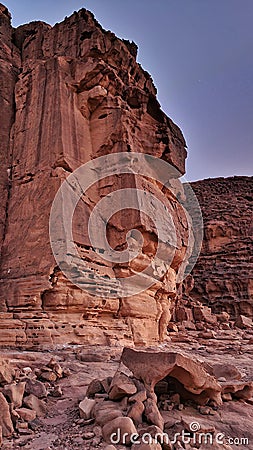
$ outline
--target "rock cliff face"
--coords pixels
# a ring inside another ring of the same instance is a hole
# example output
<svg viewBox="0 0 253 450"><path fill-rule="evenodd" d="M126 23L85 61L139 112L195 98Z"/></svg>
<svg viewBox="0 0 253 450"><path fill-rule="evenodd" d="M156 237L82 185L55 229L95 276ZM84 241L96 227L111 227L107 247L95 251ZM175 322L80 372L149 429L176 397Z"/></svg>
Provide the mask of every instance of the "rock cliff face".
<svg viewBox="0 0 253 450"><path fill-rule="evenodd" d="M91 343L111 344L117 342L151 343L163 338L165 323L169 320L171 300L177 295L176 276L186 252L188 235L187 225L181 208L175 196L163 193L160 185L146 180L140 182L137 176L107 178L93 189L78 208L74 218L74 241L80 253L89 262L94 278L99 270L105 281L114 277L116 272L124 276L150 262L157 240L153 227L148 223L144 215L131 211L127 214L116 214L108 225L108 238L113 248L122 249L126 244L126 230L136 228L142 231L144 238L143 253L131 267L116 266L111 263L102 264L84 231L89 211L98 200L118 188L139 187L159 197L165 197L165 203L173 216L177 231L176 251L171 267L164 267L164 276L160 283L139 296L110 299L87 294L69 282L57 267L51 250L48 229L50 209L56 193L64 179L82 164L99 156L117 152L139 152L151 154L168 162L183 174L186 155L185 142L180 130L161 110L156 97L156 90L148 73L144 71L136 61L137 48L135 44L117 38L113 33L103 30L91 14L84 9L52 27L42 22L35 22L13 29L10 24L10 14L2 4L0 10L0 31L1 35L0 54L0 103L2 118L1 128L0 177L0 233L1 255L0 310L0 345L34 346L38 344L77 343Z"/></svg>
<svg viewBox="0 0 253 450"><path fill-rule="evenodd" d="M215 313L226 311L234 318L240 314L253 317L253 225L252 221L253 215L253 177L233 177L228 178L210 179L192 183L193 188L198 198L202 211L204 223L204 239L201 254L193 271L194 287L190 294L192 298L210 306Z"/></svg>

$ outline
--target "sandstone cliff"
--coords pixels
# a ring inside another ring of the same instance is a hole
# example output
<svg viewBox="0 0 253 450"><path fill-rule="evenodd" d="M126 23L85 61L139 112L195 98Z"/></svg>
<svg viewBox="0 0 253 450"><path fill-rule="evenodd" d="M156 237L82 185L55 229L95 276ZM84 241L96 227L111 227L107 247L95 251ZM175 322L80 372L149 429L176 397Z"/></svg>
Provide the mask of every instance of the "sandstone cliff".
<svg viewBox="0 0 253 450"><path fill-rule="evenodd" d="M85 293L66 279L57 266L50 247L48 227L50 210L55 194L65 178L82 164L99 156L119 152L139 152L153 155L168 162L183 174L186 155L185 142L180 129L161 111L151 77L136 62L137 46L133 43L118 39L113 33L103 30L91 13L83 9L53 27L41 22L35 22L13 29L10 24L10 14L2 4L0 10L0 27L1 39L0 100L2 118L1 135L1 180L0 233L1 255L0 312L0 345L32 346L37 344L80 343L96 342L106 344L120 342L150 343L162 338L170 315L170 306L177 293L176 277L187 250L188 233L186 220L174 195L163 194L160 184L141 180L136 176L108 178L95 187L78 207L74 219L74 242L82 256L89 264L91 283L96 290L96 273L102 274L104 282L101 288L105 292L109 281L117 273L124 277L150 262L158 239L153 228L143 215L132 211L128 214L116 214L108 226L108 238L113 248L122 249L126 244L126 230L134 228L142 231L144 238L143 254L131 267L102 263L90 244L85 228L90 210L98 200L118 188L139 187L159 198L163 197L176 225L177 240L175 256L171 265L164 268L164 275L159 284L136 297L110 299Z"/></svg>

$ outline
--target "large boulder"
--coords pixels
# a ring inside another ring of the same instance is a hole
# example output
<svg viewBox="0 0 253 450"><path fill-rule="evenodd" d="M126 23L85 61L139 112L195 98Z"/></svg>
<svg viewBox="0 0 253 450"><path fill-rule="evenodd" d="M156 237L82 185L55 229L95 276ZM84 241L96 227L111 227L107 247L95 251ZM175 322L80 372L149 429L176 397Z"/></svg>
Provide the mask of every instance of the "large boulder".
<svg viewBox="0 0 253 450"><path fill-rule="evenodd" d="M13 405L14 407L18 408L22 406L23 397L25 389L25 382L21 382L19 383L6 385L3 390L4 395L5 395Z"/></svg>
<svg viewBox="0 0 253 450"><path fill-rule="evenodd" d="M169 376L178 381L182 391L180 395L184 395L200 404L205 404L209 400L213 400L218 404L222 404L221 395L221 387L214 377L209 374L201 362L192 358L182 353L175 352L143 351L134 350L129 348L124 348L121 358L121 362L130 369L136 378L143 381L147 389L152 393L157 383Z"/></svg>
<svg viewBox="0 0 253 450"><path fill-rule="evenodd" d="M123 373L116 373L111 383L109 394L110 401L111 400L118 400L124 397L125 396L131 396L137 393L137 389L133 381L127 376Z"/></svg>
<svg viewBox="0 0 253 450"><path fill-rule="evenodd" d="M133 422L129 417L120 417L116 418L105 425L102 430L103 434L103 437L105 441L111 444L116 444L131 445L132 441L132 436L137 436L137 431Z"/></svg>
<svg viewBox="0 0 253 450"><path fill-rule="evenodd" d="M14 431L10 413L9 406L9 405L6 399L3 395L4 394L0 393L0 426L2 429L2 433L4 437L8 437L11 436Z"/></svg>

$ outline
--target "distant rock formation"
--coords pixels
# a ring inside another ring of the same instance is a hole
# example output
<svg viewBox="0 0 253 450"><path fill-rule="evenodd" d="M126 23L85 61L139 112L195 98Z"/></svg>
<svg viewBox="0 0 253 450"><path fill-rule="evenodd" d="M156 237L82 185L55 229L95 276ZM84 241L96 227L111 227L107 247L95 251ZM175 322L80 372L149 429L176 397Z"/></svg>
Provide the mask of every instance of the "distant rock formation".
<svg viewBox="0 0 253 450"><path fill-rule="evenodd" d="M194 278L194 286L190 294L193 299L205 304L212 308L213 312L218 313L225 311L235 318L241 314L253 318L253 177L235 176L237 177L209 179L192 183L193 188L198 198L202 211L204 223L204 239L201 253L192 274Z"/></svg>
<svg viewBox="0 0 253 450"><path fill-rule="evenodd" d="M186 145L180 129L161 111L151 77L136 61L137 48L135 44L117 38L113 33L103 30L91 13L83 9L53 27L43 22L35 22L12 29L6 6L0 5L0 107L2 117L0 131L1 148L0 159L0 242L1 246L0 299L0 345L34 346L38 345L94 343L109 344L133 342L137 344L153 343L163 338L170 315L170 308L177 293L176 276L186 253L188 236L187 223L176 197L165 195L159 184L143 180L141 186L137 176L104 180L85 200L89 211L98 200L117 188L138 187L164 199L176 225L177 241L175 256L170 267L165 267L163 280L148 290L135 297L111 299L91 295L81 290L65 278L57 266L51 250L48 229L50 209L57 190L65 178L82 164L97 157L117 152L139 152L153 155L168 162L181 173L185 172ZM104 277L105 285L100 288L106 290L106 281L117 274L124 277L150 263L158 240L153 228L144 215L133 212L115 215L108 225L108 238L112 247L121 250L126 244L126 229L136 228L142 231L144 238L143 254L129 267L116 266L111 263L102 264L84 231L89 215L80 204L74 218L74 241L79 251L89 264L94 279L98 271ZM96 279L90 282L96 291Z"/></svg>

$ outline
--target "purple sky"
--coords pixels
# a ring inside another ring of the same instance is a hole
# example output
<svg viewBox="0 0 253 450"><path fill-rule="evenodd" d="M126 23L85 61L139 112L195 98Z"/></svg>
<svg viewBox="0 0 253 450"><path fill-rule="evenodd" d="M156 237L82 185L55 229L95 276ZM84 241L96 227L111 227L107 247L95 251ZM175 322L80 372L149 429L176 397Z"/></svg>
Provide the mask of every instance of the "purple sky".
<svg viewBox="0 0 253 450"><path fill-rule="evenodd" d="M12 13L14 26L34 20L43 20L52 24L63 19L74 11L84 7L92 11L105 29L109 29L119 36L136 42L139 48L138 61L151 73L158 91L158 97L164 111L181 127L188 145L187 180L194 180L210 177L253 174L253 0L156 0L128 0L127 2L119 0L16 0L1 0Z"/></svg>

